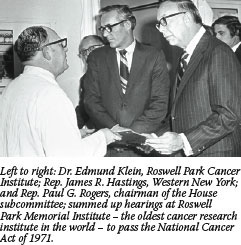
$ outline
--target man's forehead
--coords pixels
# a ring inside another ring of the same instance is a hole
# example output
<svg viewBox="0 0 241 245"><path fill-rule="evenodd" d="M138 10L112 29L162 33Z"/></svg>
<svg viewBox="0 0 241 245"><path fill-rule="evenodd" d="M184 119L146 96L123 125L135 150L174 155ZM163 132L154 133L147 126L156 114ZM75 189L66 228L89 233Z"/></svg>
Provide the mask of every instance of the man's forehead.
<svg viewBox="0 0 241 245"><path fill-rule="evenodd" d="M115 23L115 22L118 18L118 14L116 10L113 10L109 12L103 14L101 18L101 23L106 23L104 24L113 23L111 22Z"/></svg>
<svg viewBox="0 0 241 245"><path fill-rule="evenodd" d="M97 45L101 44L92 38L88 38L86 39L85 39L81 42L80 47L80 49L86 49L90 47L90 46Z"/></svg>
<svg viewBox="0 0 241 245"><path fill-rule="evenodd" d="M214 28L215 26L215 29L227 29L226 25L220 24L215 24Z"/></svg>
<svg viewBox="0 0 241 245"><path fill-rule="evenodd" d="M159 17L163 17L168 15L171 14L175 13L179 11L178 8L177 4L173 2L165 2L163 3L162 3L158 9L157 16Z"/></svg>

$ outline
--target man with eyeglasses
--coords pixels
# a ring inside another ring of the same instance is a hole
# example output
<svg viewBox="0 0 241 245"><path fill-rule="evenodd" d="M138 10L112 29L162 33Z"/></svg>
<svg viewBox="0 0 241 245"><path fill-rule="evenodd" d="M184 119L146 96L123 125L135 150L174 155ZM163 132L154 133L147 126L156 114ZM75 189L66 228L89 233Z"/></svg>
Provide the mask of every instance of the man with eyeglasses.
<svg viewBox="0 0 241 245"><path fill-rule="evenodd" d="M79 54L78 56L82 59L85 64L86 66L87 64L87 59L89 55L94 49L104 46L104 42L100 36L96 35L87 35L89 36L85 36L81 41L79 47Z"/></svg>
<svg viewBox="0 0 241 245"><path fill-rule="evenodd" d="M22 74L11 82L5 90L0 100L0 156L9 157L61 157L104 156L106 152L106 145L121 137L113 133L108 129L103 129L92 135L83 139L77 126L77 121L73 105L64 92L57 83L56 78L65 71L68 67L66 56L67 50L67 38L61 39L54 30L46 27L36 26L26 28L19 36L15 44L15 50L24 66L24 70Z"/></svg>
<svg viewBox="0 0 241 245"><path fill-rule="evenodd" d="M85 78L85 108L91 119L97 129L104 127L111 128L117 132L131 130L141 133L149 133L155 131L160 126L160 122L165 118L167 112L169 88L169 79L165 57L162 51L158 51L153 47L141 44L135 38L133 32L136 24L136 20L131 11L127 5L112 5L103 8L100 12L101 22L100 30L109 43L104 47L96 49L89 55L87 72ZM138 156L131 150L120 151L110 150L108 156Z"/></svg>
<svg viewBox="0 0 241 245"><path fill-rule="evenodd" d="M181 48L185 51L180 61L181 65L177 72L177 77L175 85L172 89L172 106L169 121L171 131L165 133L159 137L148 139L147 143L161 153L176 156L212 156L216 157L233 156L241 156L241 134L239 125L241 116L241 79L240 66L235 56L229 47L211 35L209 31L206 31L202 25L202 20L197 9L191 0L165 0L160 2L157 14L158 22L156 26L170 44Z"/></svg>
<svg viewBox="0 0 241 245"><path fill-rule="evenodd" d="M94 35L88 35L83 38L80 43L79 48L79 53L78 55L82 60L85 67L85 72L87 68L87 59L90 53L95 49L104 46L104 42L100 36ZM85 127L85 132L87 133L91 133L94 131L92 130L87 130L93 128L93 125L89 121L89 117L84 107L84 85L83 87L84 80L84 76L86 75L83 75L80 80L79 95L79 103L75 109L77 117L78 126L80 129L84 127Z"/></svg>

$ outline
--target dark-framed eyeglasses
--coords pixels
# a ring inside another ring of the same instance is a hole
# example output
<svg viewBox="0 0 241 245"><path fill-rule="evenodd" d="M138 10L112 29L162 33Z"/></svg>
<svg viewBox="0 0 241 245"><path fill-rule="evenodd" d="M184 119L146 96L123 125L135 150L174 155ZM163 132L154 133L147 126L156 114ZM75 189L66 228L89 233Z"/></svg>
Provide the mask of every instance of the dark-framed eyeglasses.
<svg viewBox="0 0 241 245"><path fill-rule="evenodd" d="M84 56L88 56L89 54L90 53L95 49L99 47L105 46L103 44L99 44L97 45L93 45L86 49L84 49L80 50L79 54L78 55L80 58Z"/></svg>
<svg viewBox="0 0 241 245"><path fill-rule="evenodd" d="M60 43L60 45L64 48L68 47L67 46L67 38L62 38L64 39L60 39L56 41L55 41L45 44L37 49L40 50L41 50L45 47L56 44Z"/></svg>
<svg viewBox="0 0 241 245"><path fill-rule="evenodd" d="M117 23L112 24L108 24L104 26L101 26L98 28L100 32L104 33L104 31L108 31L106 32L111 33L112 31L112 29L113 27L118 25L128 20L126 19L124 20L123 20Z"/></svg>
<svg viewBox="0 0 241 245"><path fill-rule="evenodd" d="M162 26L164 27L167 26L167 18L173 17L177 15L184 14L187 12L179 12L177 13L171 14L167 16L162 17L158 22L156 25L156 28L159 29L161 25Z"/></svg>

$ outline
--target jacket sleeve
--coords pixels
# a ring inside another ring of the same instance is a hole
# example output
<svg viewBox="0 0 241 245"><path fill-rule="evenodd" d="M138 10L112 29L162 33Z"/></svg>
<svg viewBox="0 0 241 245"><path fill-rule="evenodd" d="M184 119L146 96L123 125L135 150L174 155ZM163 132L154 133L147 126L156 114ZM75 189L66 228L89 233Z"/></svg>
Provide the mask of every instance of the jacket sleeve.
<svg viewBox="0 0 241 245"><path fill-rule="evenodd" d="M106 127L111 128L115 125L117 124L113 118L112 118L103 105L100 90L98 78L98 63L91 54L90 54L88 58L88 68L86 74L84 78L84 87L85 91L84 96L84 105L87 112L89 116L94 123L96 128L102 128Z"/></svg>
<svg viewBox="0 0 241 245"><path fill-rule="evenodd" d="M159 52L153 57L156 57L153 68L151 78L151 91L149 103L141 116L138 117L132 124L130 128L137 132L144 133L151 133L156 131L160 127L163 120L165 119L167 112L169 96L170 83L169 76L167 69L167 65L164 54L163 52Z"/></svg>
<svg viewBox="0 0 241 245"><path fill-rule="evenodd" d="M235 56L227 46L219 45L213 50L208 63L208 84L211 113L209 117L194 127L184 132L192 148L194 155L198 154L207 148L216 143L223 138L234 131L239 126L241 114L241 102L240 98L241 92L241 80L240 65L236 59Z"/></svg>

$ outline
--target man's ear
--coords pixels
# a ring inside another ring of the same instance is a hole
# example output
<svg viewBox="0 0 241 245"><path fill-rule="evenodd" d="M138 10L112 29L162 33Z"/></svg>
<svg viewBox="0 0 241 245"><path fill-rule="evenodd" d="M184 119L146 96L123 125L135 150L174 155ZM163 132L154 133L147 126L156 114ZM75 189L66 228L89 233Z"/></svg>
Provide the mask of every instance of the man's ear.
<svg viewBox="0 0 241 245"><path fill-rule="evenodd" d="M43 55L44 58L48 60L52 60L51 59L50 51L48 47L44 47L42 51Z"/></svg>
<svg viewBox="0 0 241 245"><path fill-rule="evenodd" d="M125 21L124 24L127 28L128 30L131 29L131 23L128 19L128 21Z"/></svg>
<svg viewBox="0 0 241 245"><path fill-rule="evenodd" d="M185 13L183 19L184 17L184 21L186 25L191 25L189 24L193 22L193 18L191 14L192 13L187 12Z"/></svg>

